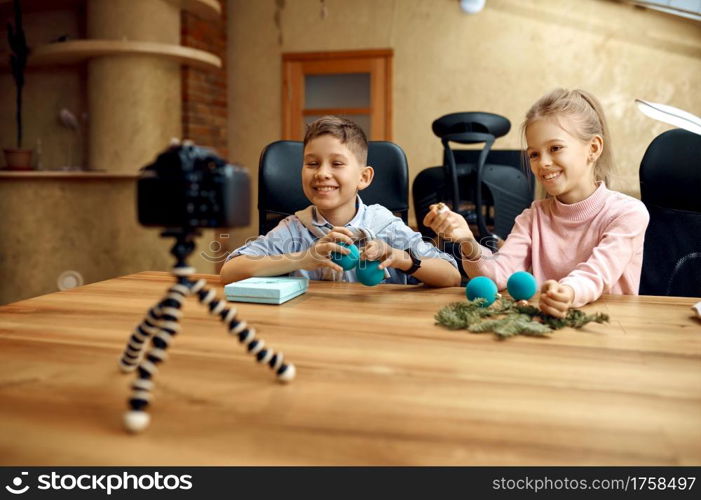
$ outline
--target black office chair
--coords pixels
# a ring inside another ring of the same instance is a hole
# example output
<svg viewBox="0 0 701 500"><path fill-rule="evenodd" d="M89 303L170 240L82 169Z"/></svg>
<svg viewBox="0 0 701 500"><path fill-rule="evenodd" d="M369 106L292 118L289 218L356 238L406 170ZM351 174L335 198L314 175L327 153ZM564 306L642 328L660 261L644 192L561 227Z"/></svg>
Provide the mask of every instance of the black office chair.
<svg viewBox="0 0 701 500"><path fill-rule="evenodd" d="M444 149L444 166L425 169L414 179L412 190L418 226L423 235L431 238L435 234L421 223L431 204L441 201L447 202L453 210L465 217L469 222L477 225L477 239L494 249L497 238L505 239L511 231L516 216L533 202L533 179L522 167L521 151L508 150L502 151L490 150L496 138L503 136L511 129L509 120L496 114L480 112L449 113L432 123L433 132L441 139ZM472 144L484 143L482 150L453 150L449 143Z"/></svg>
<svg viewBox="0 0 701 500"><path fill-rule="evenodd" d="M681 129L674 129L665 132L656 137L648 147L641 162L639 173L640 177L641 197L650 214L650 222L645 235L643 262L639 293L643 295L655 295L701 297L701 136Z"/></svg>
<svg viewBox="0 0 701 500"><path fill-rule="evenodd" d="M266 146L262 152L259 163L258 207L259 213L259 233L264 234L271 230L284 218L310 205L310 201L305 196L302 189L301 174L303 158L303 143L299 141L277 141ZM365 205L380 204L396 214L407 224L408 218L408 166L405 153L398 145L385 141L368 141L368 164L374 168L375 174L373 181L368 187L359 193Z"/></svg>

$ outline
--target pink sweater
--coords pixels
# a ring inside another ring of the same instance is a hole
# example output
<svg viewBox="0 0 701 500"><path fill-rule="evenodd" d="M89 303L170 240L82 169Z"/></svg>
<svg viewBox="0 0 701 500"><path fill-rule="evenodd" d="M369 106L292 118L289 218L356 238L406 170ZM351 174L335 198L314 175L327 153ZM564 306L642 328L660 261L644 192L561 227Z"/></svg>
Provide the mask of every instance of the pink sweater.
<svg viewBox="0 0 701 500"><path fill-rule="evenodd" d="M500 290L505 288L511 274L520 270L530 270L540 285L546 280L553 279L574 289L575 295L573 306L578 307L596 300L604 293L637 295L641 272L644 236L649 220L649 215L643 203L637 199L608 189L602 182L594 193L585 200L572 204L564 204L553 198L537 201L516 218L514 227L500 250L495 255L482 246L482 257L473 261L463 260L465 269L469 276L484 275L494 280Z"/></svg>

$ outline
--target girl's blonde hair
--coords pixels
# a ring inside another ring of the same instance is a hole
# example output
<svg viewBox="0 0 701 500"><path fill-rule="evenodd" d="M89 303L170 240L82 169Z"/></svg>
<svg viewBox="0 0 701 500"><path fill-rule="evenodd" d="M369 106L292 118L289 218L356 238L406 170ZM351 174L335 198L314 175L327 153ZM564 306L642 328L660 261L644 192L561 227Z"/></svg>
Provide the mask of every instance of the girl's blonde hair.
<svg viewBox="0 0 701 500"><path fill-rule="evenodd" d="M608 179L614 167L610 135L603 109L599 101L589 92L579 89L567 90L569 89L558 88L540 98L528 111L522 127L522 133L524 137L527 127L536 120L543 118L554 118L567 132L585 142L591 140L593 136L600 135L603 140L603 149L594 166L594 176L596 181L605 181L608 185ZM570 118L575 130L567 130L559 120L560 116Z"/></svg>

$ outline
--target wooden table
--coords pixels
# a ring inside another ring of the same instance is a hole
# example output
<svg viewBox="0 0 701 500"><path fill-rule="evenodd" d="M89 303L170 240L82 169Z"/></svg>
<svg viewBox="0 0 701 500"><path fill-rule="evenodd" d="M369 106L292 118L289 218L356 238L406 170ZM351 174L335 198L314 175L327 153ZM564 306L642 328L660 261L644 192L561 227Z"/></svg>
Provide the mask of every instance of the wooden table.
<svg viewBox="0 0 701 500"><path fill-rule="evenodd" d="M183 326L156 378L151 427L139 436L125 434L120 424L133 376L119 373L116 363L133 328L172 282L167 273L146 272L0 306L0 465L368 464L407 465L701 465L701 323L692 317L692 298L607 296L583 309L608 313L612 323L557 331L548 339L517 337L498 342L492 334L477 335L435 327L433 316L442 306L465 298L463 290L386 285L370 288L355 284L313 282L307 293L283 305L238 304L239 312L274 349L282 350L298 369L297 379L289 385L277 384L269 368L256 364L233 337L191 297L187 301ZM222 293L216 276L208 276L212 284Z"/></svg>

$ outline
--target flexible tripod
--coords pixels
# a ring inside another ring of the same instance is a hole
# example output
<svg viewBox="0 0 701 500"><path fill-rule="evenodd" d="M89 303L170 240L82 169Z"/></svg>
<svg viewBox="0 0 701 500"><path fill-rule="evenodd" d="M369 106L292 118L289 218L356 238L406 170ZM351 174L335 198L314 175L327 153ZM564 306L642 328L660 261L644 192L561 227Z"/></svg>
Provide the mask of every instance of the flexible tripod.
<svg viewBox="0 0 701 500"><path fill-rule="evenodd" d="M170 252L177 260L172 272L177 282L167 290L163 299L149 309L143 321L136 327L129 340L119 363L123 372L130 372L138 369L138 378L131 384L132 392L128 401L130 409L124 416L124 425L130 432L140 432L148 426L150 417L146 410L151 401L151 392L154 386L153 377L158 372L157 365L165 361L167 357L166 350L180 329L179 321L182 316L182 304L185 298L191 294L196 294L200 302L208 307L210 314L219 316L227 327L230 334L235 335L259 363L267 363L281 382L290 382L294 377L296 372L294 364L284 362L283 354L266 347L264 341L256 336L255 330L247 325L245 321L237 319L237 309L226 307L226 301L217 300L215 290L207 289L205 280L201 279L195 282L188 277L196 270L188 266L186 260L195 248L194 239L200 234L193 229L165 230L160 236L167 237L175 237L176 241ZM151 339L151 348L146 353L146 342Z"/></svg>

